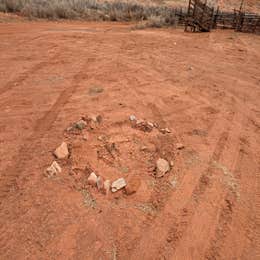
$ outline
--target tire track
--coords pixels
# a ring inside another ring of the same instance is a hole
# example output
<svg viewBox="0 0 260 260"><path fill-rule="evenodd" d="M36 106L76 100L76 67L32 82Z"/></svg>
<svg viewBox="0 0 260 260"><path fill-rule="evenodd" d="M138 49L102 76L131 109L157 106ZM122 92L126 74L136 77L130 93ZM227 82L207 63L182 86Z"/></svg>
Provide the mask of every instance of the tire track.
<svg viewBox="0 0 260 260"><path fill-rule="evenodd" d="M1 198L0 206L3 204L4 200L11 196L9 192L19 190L17 183L17 179L20 178L20 174L26 169L26 165L29 161L33 159L33 155L41 139L47 131L51 128L57 117L62 107L67 103L69 99L78 88L80 79L80 75L84 71L83 69L74 77L75 83L61 93L59 97L53 105L50 110L45 113L43 117L38 120L35 125L36 125L32 134L25 142L16 155L13 159L14 163L10 169L5 169L0 181L0 200ZM7 256L12 247L9 245L13 244L14 234L11 232L6 230L6 223L2 226L4 226L3 231L0 236L1 243L0 244L0 251L5 253ZM22 177L26 181L30 173L27 172ZM11 216L12 210L7 213ZM46 227L50 225L45 223ZM4 219L6 219L6 213ZM16 214L12 214L15 216ZM8 220L12 219L12 217Z"/></svg>
<svg viewBox="0 0 260 260"><path fill-rule="evenodd" d="M61 109L67 102L76 90L80 83L81 77L84 73L87 63L82 68L73 78L73 83L70 87L63 90L59 97L50 109L50 110L45 113L42 118L40 118L36 123L32 135L29 137L27 139L23 145L19 150L17 155L13 158L14 164L11 168L3 169L3 174L0 179L0 198L3 200L11 189L16 187L16 178L20 175L20 171L24 168L27 161L31 160L35 149L39 143L45 132L49 130L56 119ZM39 70L47 64L47 62L43 62L37 65L37 69ZM21 77L24 81L30 73L27 72L26 75L22 75ZM35 70L35 67L32 69Z"/></svg>
<svg viewBox="0 0 260 260"><path fill-rule="evenodd" d="M33 159L35 151L40 147L42 139L47 131L49 131L53 125L62 109L77 90L79 88L81 80L89 79L89 73L86 73L90 67L90 62L97 60L94 53L92 59L88 58L79 65L79 71L72 77L72 83L69 88L64 89L60 94L58 98L48 111L38 120L35 123L31 136L26 139L16 155L13 158L13 165L3 170L3 174L0 179L0 206L1 210L0 221L0 226L2 231L0 234L0 247L1 257L4 259L8 259L10 255L14 255L14 250L18 249L18 255L29 254L35 253L43 250L41 237L32 238L24 237L20 234L16 234L16 227L21 228L23 233L30 232L31 228L31 225L34 225L34 232L39 229L40 234L48 237L48 230L53 230L53 227L55 216L51 216L44 208L35 208L36 213L35 218L36 223L31 222L27 222L26 212L29 210L29 204L27 209L23 209L23 192L26 192L24 187L32 173L24 171L29 162ZM19 226L20 219L25 221L23 227ZM21 248L29 248L29 252L24 252ZM94 49L100 49L101 41L100 44L96 45ZM48 200L44 203L47 209L49 203ZM44 215L45 214L46 218L36 218L39 216ZM30 197L28 203L33 204ZM18 185L18 180L22 179L22 181ZM18 243L21 246L16 246ZM21 244L27 245L24 247Z"/></svg>
<svg viewBox="0 0 260 260"><path fill-rule="evenodd" d="M21 85L22 83L32 75L38 72L45 67L51 64L47 61L43 61L33 66L28 70L20 74L17 78L10 81L5 84L4 87L0 88L0 95L2 95L11 90L17 86ZM51 57L50 60L55 60L59 57L60 53L57 53Z"/></svg>
<svg viewBox="0 0 260 260"><path fill-rule="evenodd" d="M209 139L213 141L215 136L218 136L218 140L210 157L207 162L207 168L200 176L192 192L190 197L184 205L178 208L177 213L172 213L170 198L166 199L169 205L166 204L162 212L149 221L147 229L141 237L137 238L133 244L137 245L133 250L130 259L135 259L140 256L141 248L145 248L152 243L153 247L148 251L144 251L142 257L145 259L150 259L151 255L163 255L165 245L171 249L167 251L174 252L184 234L192 219L192 218L205 195L206 191L211 187L212 183L211 176L215 166L211 165L214 160L218 161L222 155L225 148L225 145L229 137L230 131L234 118L234 113L230 113L226 119L226 126L224 126L220 123L223 119L220 114L215 123L216 127L212 129L212 133L209 134ZM164 216L169 215L172 217L166 217L171 219L170 223L164 223ZM152 234L155 234L160 231L160 237L153 236ZM154 237L153 241L147 241L147 237ZM165 227L170 227L167 229L162 229L163 225ZM220 135L218 134L222 131Z"/></svg>
<svg viewBox="0 0 260 260"><path fill-rule="evenodd" d="M211 177L214 170L212 163L212 161L218 161L222 154L229 135L229 132L222 132L220 136L214 151L208 163L208 167L204 173L200 176L199 180L194 189L190 200L181 210L178 215L175 222L173 222L169 231L167 235L167 240L169 242L173 252L175 250L189 225L196 210L202 200L205 200L204 196L207 190L212 186L212 182Z"/></svg>
<svg viewBox="0 0 260 260"><path fill-rule="evenodd" d="M220 213L218 215L218 219L214 233L214 234L210 241L208 249L205 252L205 259L215 259L221 257L221 250L225 244L225 240L230 230L230 226L232 222L233 216L233 212L237 202L238 196L233 187L229 187L229 189L223 199L224 203L222 205L220 209ZM244 160L244 157L247 152L246 146L240 142L238 149L237 147L238 152L235 161L234 169L230 171L237 174L238 179L241 174L241 166ZM244 125L245 121L241 121L241 125ZM238 136L238 138L241 138L241 132Z"/></svg>
<svg viewBox="0 0 260 260"><path fill-rule="evenodd" d="M258 167L257 178L257 182L256 197L255 195L256 201L255 199L256 212L255 217L256 215L255 221L256 223L254 229L254 234L256 249L255 255L256 259L260 259L260 223L260 167Z"/></svg>
<svg viewBox="0 0 260 260"><path fill-rule="evenodd" d="M94 55L93 59L88 58L86 62L84 62L77 74L75 74L72 80L72 85L68 88L62 91L62 92L52 107L36 122L32 135L25 140L24 144L19 150L17 154L13 159L14 165L10 168L3 170L4 174L0 178L0 199L4 199L12 188L17 189L16 180L19 175L19 172L23 170L25 165L24 164L31 159L35 149L39 143L45 132L49 130L56 119L59 113L61 108L65 105L77 89L83 74L86 81L86 68L89 67L89 61L95 61L96 57ZM23 74L17 78L21 81L25 81L29 77L32 72L36 72L43 68L45 65L49 65L48 61L43 61L35 66L31 69ZM11 81L7 84L7 89L3 90L5 92L9 90L15 86L11 84L19 80ZM59 57L60 53L56 53L51 59L52 61ZM96 47L96 49L100 48L102 41ZM2 202L1 200L0 206Z"/></svg>

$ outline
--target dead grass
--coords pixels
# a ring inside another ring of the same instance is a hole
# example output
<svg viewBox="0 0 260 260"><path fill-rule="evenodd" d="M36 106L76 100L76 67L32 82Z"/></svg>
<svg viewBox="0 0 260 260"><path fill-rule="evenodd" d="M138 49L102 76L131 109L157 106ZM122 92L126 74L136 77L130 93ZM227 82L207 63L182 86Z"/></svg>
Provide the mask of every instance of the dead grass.
<svg viewBox="0 0 260 260"><path fill-rule="evenodd" d="M175 24L178 19L173 8L165 6L143 4L133 1L123 1L117 0L112 2L92 0L0 0L0 11L5 12L10 12L22 14L24 16L32 18L59 19L81 19L90 20L125 21L148 21L145 26L158 27Z"/></svg>

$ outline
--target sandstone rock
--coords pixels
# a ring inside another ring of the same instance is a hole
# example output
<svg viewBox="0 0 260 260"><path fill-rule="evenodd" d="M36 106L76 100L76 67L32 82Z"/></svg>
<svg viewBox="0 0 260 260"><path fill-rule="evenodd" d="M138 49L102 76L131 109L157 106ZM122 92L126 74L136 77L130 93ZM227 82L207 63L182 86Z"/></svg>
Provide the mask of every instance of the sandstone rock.
<svg viewBox="0 0 260 260"><path fill-rule="evenodd" d="M97 137L98 140L104 142L106 141L107 137L105 135L101 135Z"/></svg>
<svg viewBox="0 0 260 260"><path fill-rule="evenodd" d="M73 126L69 126L66 130L68 132L70 132L74 130L74 127Z"/></svg>
<svg viewBox="0 0 260 260"><path fill-rule="evenodd" d="M143 146L139 149L142 151L148 151L150 149L146 146Z"/></svg>
<svg viewBox="0 0 260 260"><path fill-rule="evenodd" d="M85 122L82 118L81 120L75 123L75 127L80 130L84 130L82 129L86 128L87 125L86 120Z"/></svg>
<svg viewBox="0 0 260 260"><path fill-rule="evenodd" d="M156 123L153 123L154 127L157 128L160 126Z"/></svg>
<svg viewBox="0 0 260 260"><path fill-rule="evenodd" d="M135 128L136 128L142 131L147 132L151 132L153 129L153 123L151 126L151 123L148 123L142 120L137 120L136 123Z"/></svg>
<svg viewBox="0 0 260 260"><path fill-rule="evenodd" d="M154 124L150 122L147 122L148 125L153 128L154 126Z"/></svg>
<svg viewBox="0 0 260 260"><path fill-rule="evenodd" d="M176 188L177 184L177 180L175 179L171 180L170 182L173 188Z"/></svg>
<svg viewBox="0 0 260 260"><path fill-rule="evenodd" d="M179 150L184 149L184 145L181 143L177 143L176 146L177 149Z"/></svg>
<svg viewBox="0 0 260 260"><path fill-rule="evenodd" d="M164 134L168 133L172 133L171 132L169 128L162 128L164 129L160 129L160 132Z"/></svg>
<svg viewBox="0 0 260 260"><path fill-rule="evenodd" d="M87 141L89 138L89 136L85 134L86 135L82 135L84 136L82 137L84 141Z"/></svg>
<svg viewBox="0 0 260 260"><path fill-rule="evenodd" d="M162 177L170 170L170 166L168 162L168 161L165 160L161 158L159 158L156 163L156 177Z"/></svg>
<svg viewBox="0 0 260 260"><path fill-rule="evenodd" d="M103 189L105 194L108 194L110 190L110 186L111 186L110 180L105 180L104 183L104 188Z"/></svg>
<svg viewBox="0 0 260 260"><path fill-rule="evenodd" d="M102 121L102 116L100 115L93 115L91 116L90 117L90 118L93 122L98 123L100 124Z"/></svg>
<svg viewBox="0 0 260 260"><path fill-rule="evenodd" d="M97 178L97 182L96 182L98 190L102 190L104 187L104 180L102 176L98 176Z"/></svg>
<svg viewBox="0 0 260 260"><path fill-rule="evenodd" d="M68 147L66 142L62 142L62 144L57 148L56 149L54 152L54 154L58 159L62 159L67 158L69 154Z"/></svg>
<svg viewBox="0 0 260 260"><path fill-rule="evenodd" d="M89 176L87 180L87 183L93 186L96 186L97 185L97 181L98 177L97 176L93 171Z"/></svg>
<svg viewBox="0 0 260 260"><path fill-rule="evenodd" d="M145 123L144 120L140 119L139 118L136 122L137 126L139 124Z"/></svg>
<svg viewBox="0 0 260 260"><path fill-rule="evenodd" d="M127 196L128 195L130 195L136 193L139 188L141 184L141 182L140 178L136 177L132 177L127 183L127 186L125 188Z"/></svg>
<svg viewBox="0 0 260 260"><path fill-rule="evenodd" d="M46 174L50 177L56 176L58 173L62 173L60 172L62 171L60 166L59 165L59 164L55 161L54 160L50 167L49 166L46 170Z"/></svg>
<svg viewBox="0 0 260 260"><path fill-rule="evenodd" d="M92 87L88 89L90 90L88 91L89 95L94 96L99 94L103 92L104 91L103 87L95 86Z"/></svg>
<svg viewBox="0 0 260 260"><path fill-rule="evenodd" d="M137 119L135 115L130 115L129 119L131 120L129 121L136 121Z"/></svg>
<svg viewBox="0 0 260 260"><path fill-rule="evenodd" d="M115 192L125 187L126 186L126 182L124 178L120 178L118 179L112 183L111 188L112 192Z"/></svg>

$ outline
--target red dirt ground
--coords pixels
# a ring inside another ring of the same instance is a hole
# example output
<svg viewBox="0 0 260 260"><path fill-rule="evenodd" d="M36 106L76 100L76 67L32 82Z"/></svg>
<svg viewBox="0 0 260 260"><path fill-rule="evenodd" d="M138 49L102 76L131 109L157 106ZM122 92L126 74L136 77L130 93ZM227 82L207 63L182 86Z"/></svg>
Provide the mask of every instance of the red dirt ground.
<svg viewBox="0 0 260 260"><path fill-rule="evenodd" d="M0 23L0 170L1 174L0 185L1 206L0 211L0 259L259 259L260 190L259 186L260 160L260 106L260 36L224 31L200 34L185 33L180 29L160 29L132 30L131 25L115 23L85 23L23 22ZM121 177L129 178L134 176L142 182L136 194L128 196L122 191L106 196L85 185L85 176L81 173L86 165L90 165L99 175L112 180ZM52 151L63 141L69 142L71 150L71 158L60 162L63 172L55 178L46 178L43 173L53 160ZM103 118L102 124L92 131L76 135L65 134L64 129L84 115L101 114ZM131 128L128 118L132 114L170 128L172 133L162 134L155 129L150 133ZM160 179L155 179L151 174L156 161L160 157L173 160L174 164L170 172ZM115 153L107 154L99 136L103 136L110 144L115 143ZM101 93L90 93L90 88L97 87L104 89ZM186 145L183 150L176 150L177 141ZM89 141L82 140L83 134L88 134ZM145 145L147 149L139 149Z"/></svg>

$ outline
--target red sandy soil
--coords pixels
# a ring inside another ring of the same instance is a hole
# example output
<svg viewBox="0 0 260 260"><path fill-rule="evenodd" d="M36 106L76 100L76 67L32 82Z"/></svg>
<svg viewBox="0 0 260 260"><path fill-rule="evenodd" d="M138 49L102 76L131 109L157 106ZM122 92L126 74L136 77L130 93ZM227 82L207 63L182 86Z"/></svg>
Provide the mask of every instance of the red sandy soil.
<svg viewBox="0 0 260 260"><path fill-rule="evenodd" d="M132 25L115 23L84 23L24 22L0 23L0 177L0 259L259 259L260 190L259 186L260 124L260 36L224 31L199 34L185 33L180 29L158 29L132 30ZM106 196L85 184L86 178L84 171L85 166L91 167L95 172L112 181L120 177L128 179L134 176L142 183L136 193L128 196L122 191ZM62 167L62 173L52 179L44 176L45 170L54 159L52 152L64 140L70 145L71 158L59 162ZM63 131L82 116L101 113L104 121L92 131L85 130L77 135L68 134ZM171 133L163 134L156 129L149 133L132 128L127 117L132 114L171 129ZM175 163L170 172L160 179L153 178L152 172L156 161L160 156ZM114 144L116 149L110 153L99 136L103 137L107 144ZM103 93L90 93L93 87L103 88ZM178 142L184 143L185 148L180 150L175 149ZM88 140L83 140L83 135L88 135Z"/></svg>

